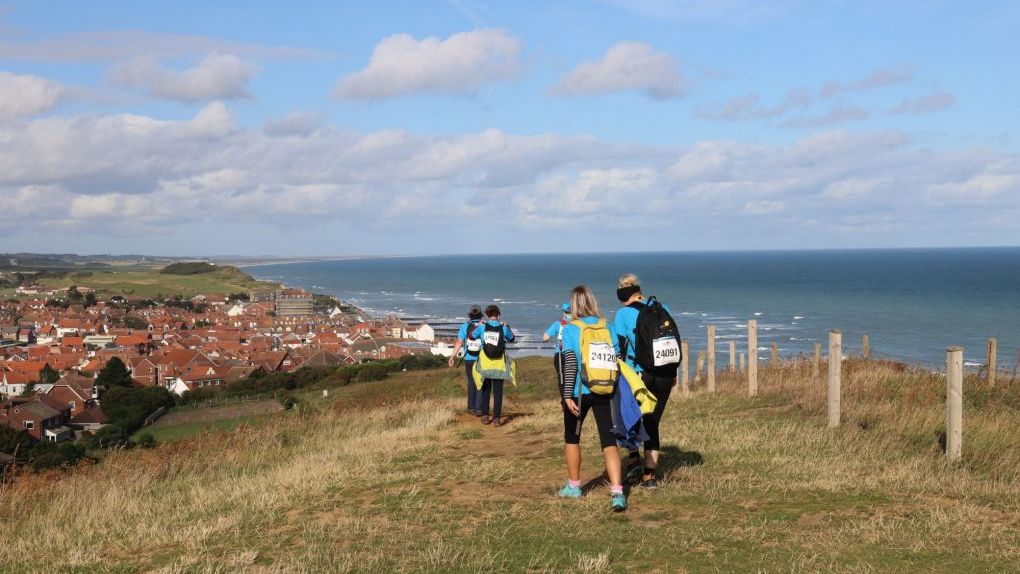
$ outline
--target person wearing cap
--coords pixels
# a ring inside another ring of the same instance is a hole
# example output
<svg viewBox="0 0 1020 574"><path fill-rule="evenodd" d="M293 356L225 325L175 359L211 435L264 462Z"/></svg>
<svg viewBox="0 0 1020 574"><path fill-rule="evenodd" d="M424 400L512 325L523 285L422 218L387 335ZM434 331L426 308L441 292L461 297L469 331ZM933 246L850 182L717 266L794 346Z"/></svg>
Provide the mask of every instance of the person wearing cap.
<svg viewBox="0 0 1020 574"><path fill-rule="evenodd" d="M467 413L481 417L482 411L480 403L481 395L474 382L472 373L481 348L481 341L477 339L470 339L469 336L481 322L483 317L480 305L472 305L468 314L468 320L460 326L454 348L448 362L449 367L454 367L458 354L463 346L464 350L464 359L467 387Z"/></svg>
<svg viewBox="0 0 1020 574"><path fill-rule="evenodd" d="M570 308L570 303L566 302L561 305L561 317L552 323L548 329L543 333L543 341L547 342L555 337L557 341L554 357L554 365L557 375L557 382L560 378L562 342L562 336L563 328L571 321Z"/></svg>

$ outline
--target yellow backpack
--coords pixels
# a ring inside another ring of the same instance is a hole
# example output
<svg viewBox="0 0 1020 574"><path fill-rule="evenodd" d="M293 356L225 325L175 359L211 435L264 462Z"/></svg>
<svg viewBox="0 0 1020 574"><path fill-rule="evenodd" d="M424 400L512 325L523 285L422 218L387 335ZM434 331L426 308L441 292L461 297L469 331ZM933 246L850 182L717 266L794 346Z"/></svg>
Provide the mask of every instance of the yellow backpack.
<svg viewBox="0 0 1020 574"><path fill-rule="evenodd" d="M614 392L618 376L618 359L614 349L612 335L605 320L600 318L596 323L590 324L580 320L570 322L580 330L580 344L581 382L592 394L608 395Z"/></svg>

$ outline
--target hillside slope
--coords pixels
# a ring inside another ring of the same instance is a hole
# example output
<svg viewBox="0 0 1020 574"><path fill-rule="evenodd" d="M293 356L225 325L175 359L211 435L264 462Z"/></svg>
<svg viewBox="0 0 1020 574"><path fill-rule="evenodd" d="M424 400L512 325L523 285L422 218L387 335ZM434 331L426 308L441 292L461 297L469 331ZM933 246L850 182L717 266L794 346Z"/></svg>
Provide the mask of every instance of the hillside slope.
<svg viewBox="0 0 1020 574"><path fill-rule="evenodd" d="M1020 443L1015 434L1020 415L1007 404L1017 393L1017 381L983 394L979 407L969 404L964 465L946 465L938 450L939 400L936 377L908 373L883 365L847 365L844 427L829 432L820 411L824 396L797 365L762 370L762 396L750 401L735 378L721 377L718 393L673 398L664 423L665 478L657 493L631 492L628 512L610 514L606 489L597 485L600 463L593 428L585 426L583 477L595 487L582 501L559 501L553 494L563 481L562 423L548 358L521 360L522 387L508 393L511 422L502 428L484 427L460 412L460 371L408 372L382 382L351 385L264 424L227 434L213 433L149 450L112 453L100 464L63 477L27 477L0 493L0 522L8 525L0 559L12 572L437 572L518 571L541 572L788 572L1018 571L1020 558Z"/></svg>
<svg viewBox="0 0 1020 574"><path fill-rule="evenodd" d="M46 277L38 282L52 288L61 288L75 285L94 289L103 294L119 294L129 296L147 297L180 295L189 296L200 294L227 294L262 289L275 289L279 284L258 281L234 266L216 266L213 271L191 274L162 273L159 269L99 269L83 272L69 273L56 277Z"/></svg>

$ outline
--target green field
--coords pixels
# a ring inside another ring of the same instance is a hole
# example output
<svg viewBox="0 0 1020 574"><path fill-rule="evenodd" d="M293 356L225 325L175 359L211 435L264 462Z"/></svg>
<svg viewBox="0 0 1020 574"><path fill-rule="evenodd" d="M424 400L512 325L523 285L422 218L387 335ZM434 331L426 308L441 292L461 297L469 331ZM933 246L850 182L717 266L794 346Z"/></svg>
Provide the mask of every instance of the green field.
<svg viewBox="0 0 1020 574"><path fill-rule="evenodd" d="M462 413L461 370L398 373L385 381L355 384L333 390L327 400L307 393L299 412L273 416L230 433L202 433L148 450L111 452L98 464L61 476L27 476L0 492L0 521L9 525L0 559L13 572L759 572L1020 572L1020 413L1016 408L1020 381L1007 381L992 389L967 379L963 464L947 464L940 448L945 382L937 376L879 363L848 361L844 369L844 425L832 431L825 427L824 392L801 364L761 368L761 396L749 400L740 379L723 374L713 395L696 386L692 397L673 396L663 424L664 480L654 494L632 489L627 513L609 513L594 429L585 423L582 474L591 491L579 502L554 497L564 478L561 417L548 358L521 360L521 387L508 392L509 425L496 429Z"/></svg>
<svg viewBox="0 0 1020 574"><path fill-rule="evenodd" d="M46 277L39 282L50 288L62 288L74 285L94 289L103 294L111 295L116 294L139 297L154 297L160 294L166 296L207 294L247 292L258 289L275 289L277 284L257 281L234 267L224 267L214 272L192 275L178 275L162 274L153 268L135 268L113 270L105 268L74 272L61 277Z"/></svg>
<svg viewBox="0 0 1020 574"><path fill-rule="evenodd" d="M193 437L204 432L233 431L242 426L252 427L269 422L269 419L280 414L265 414L224 419L208 422L196 422L157 427L147 427L137 431L132 438L137 439L140 434L151 433L157 442L171 442Z"/></svg>

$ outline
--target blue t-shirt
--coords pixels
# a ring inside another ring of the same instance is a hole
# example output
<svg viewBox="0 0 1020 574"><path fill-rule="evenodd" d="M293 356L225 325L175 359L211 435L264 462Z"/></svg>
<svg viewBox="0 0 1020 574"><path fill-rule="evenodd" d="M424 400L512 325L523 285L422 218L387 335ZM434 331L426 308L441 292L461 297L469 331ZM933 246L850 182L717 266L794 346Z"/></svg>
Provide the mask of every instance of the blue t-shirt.
<svg viewBox="0 0 1020 574"><path fill-rule="evenodd" d="M565 324L570 322L568 320L555 320L550 326L544 333L550 337L550 338L559 340L561 335L561 331ZM559 344L558 347L561 348L563 344Z"/></svg>
<svg viewBox="0 0 1020 574"><path fill-rule="evenodd" d="M477 360L480 349L480 345L478 350L472 352L467 348L468 330L471 323L475 321L468 321L461 325L458 332L457 339L459 341L464 345L465 353L465 361L473 361ZM480 324L480 321L476 323Z"/></svg>
<svg viewBox="0 0 1020 574"><path fill-rule="evenodd" d="M470 335L470 339L480 339L485 331L485 324L480 323ZM503 325L503 334L506 342L514 342L514 335L511 329L507 325ZM486 323L492 327L497 327L501 325L500 321L491 320Z"/></svg>
<svg viewBox="0 0 1020 574"><path fill-rule="evenodd" d="M567 324L563 330L562 348L563 352L573 351L578 360L578 367L577 380L575 381L574 392L575 398L582 394L589 394L590 392L581 382L581 372L583 368L580 349L580 328L572 324ZM618 356L620 351L616 334L613 324L607 322L607 326L610 332L610 336L613 342L614 351ZM599 317L584 317L579 320L587 324L594 324L598 322Z"/></svg>
<svg viewBox="0 0 1020 574"><path fill-rule="evenodd" d="M642 372L641 368L634 360L634 351L636 344L636 329L639 310L628 306L624 306L617 311L614 317L613 324L614 331L621 337L626 339L627 352L624 361L638 373ZM647 305L647 300L639 301L640 304ZM669 306L663 305L663 308L669 313Z"/></svg>

